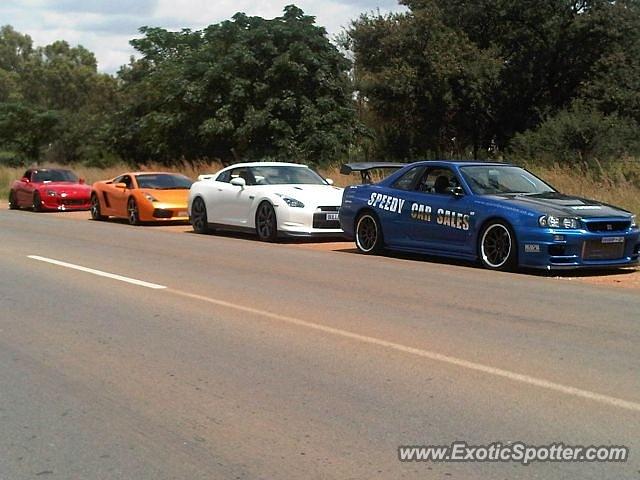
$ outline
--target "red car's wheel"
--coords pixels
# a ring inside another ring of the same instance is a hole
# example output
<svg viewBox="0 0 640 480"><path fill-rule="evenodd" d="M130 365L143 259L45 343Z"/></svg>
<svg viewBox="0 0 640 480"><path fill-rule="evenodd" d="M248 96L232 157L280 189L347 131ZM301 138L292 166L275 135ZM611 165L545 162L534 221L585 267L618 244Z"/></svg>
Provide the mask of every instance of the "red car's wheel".
<svg viewBox="0 0 640 480"><path fill-rule="evenodd" d="M35 192L33 196L33 211L36 212L41 212L42 210L42 203L40 195L38 192Z"/></svg>
<svg viewBox="0 0 640 480"><path fill-rule="evenodd" d="M9 209L14 210L19 208L16 200L14 191L12 189L9 194Z"/></svg>

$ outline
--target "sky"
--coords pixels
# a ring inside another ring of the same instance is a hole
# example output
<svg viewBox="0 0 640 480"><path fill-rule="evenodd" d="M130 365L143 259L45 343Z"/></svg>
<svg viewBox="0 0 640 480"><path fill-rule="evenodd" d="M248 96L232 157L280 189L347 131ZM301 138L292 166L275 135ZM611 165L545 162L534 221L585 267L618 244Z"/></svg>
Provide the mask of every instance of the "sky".
<svg viewBox="0 0 640 480"><path fill-rule="evenodd" d="M81 45L95 53L100 71L114 74L121 65L128 63L130 56L136 54L128 42L139 35L138 30L140 26L162 27L171 30L179 30L183 28L199 29L229 18L237 12L268 18L281 16L284 6L294 3L308 15L316 16L316 24L326 27L330 37L338 33L362 12L387 12L404 10L395 0L300 0L296 1L204 0L0 0L0 25L12 25L15 30L31 36L36 46L49 44L57 40L66 40L72 45Z"/></svg>

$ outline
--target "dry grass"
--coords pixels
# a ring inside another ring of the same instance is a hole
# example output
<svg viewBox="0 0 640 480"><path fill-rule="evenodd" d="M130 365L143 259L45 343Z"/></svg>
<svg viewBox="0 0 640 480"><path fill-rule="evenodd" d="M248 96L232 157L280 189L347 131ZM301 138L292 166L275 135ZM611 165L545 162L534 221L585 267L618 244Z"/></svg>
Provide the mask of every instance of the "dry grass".
<svg viewBox="0 0 640 480"><path fill-rule="evenodd" d="M640 185L628 179L622 173L605 173L587 169L580 171L567 167L556 166L551 167L529 166L529 169L544 179L564 193L577 195L598 200L625 208L635 213L640 214ZM79 166L71 168L89 184L96 181L112 178L131 169L125 165L117 165L106 169L102 169ZM197 165L185 164L178 167L169 168L156 165L145 166L142 170L149 171L157 170L179 172L195 179L199 174L212 173L220 169L222 165L215 163L203 163ZM12 168L0 166L0 198L6 198L12 181L21 177L25 168ZM352 174L348 176L340 174L338 166L319 171L326 177L333 179L336 185L343 186L358 183L360 178L359 174Z"/></svg>
<svg viewBox="0 0 640 480"><path fill-rule="evenodd" d="M548 182L561 192L597 200L624 208L636 214L640 214L640 186L620 172L604 172L583 168L579 170L567 167L561 167L556 165L551 167L529 166L529 170Z"/></svg>

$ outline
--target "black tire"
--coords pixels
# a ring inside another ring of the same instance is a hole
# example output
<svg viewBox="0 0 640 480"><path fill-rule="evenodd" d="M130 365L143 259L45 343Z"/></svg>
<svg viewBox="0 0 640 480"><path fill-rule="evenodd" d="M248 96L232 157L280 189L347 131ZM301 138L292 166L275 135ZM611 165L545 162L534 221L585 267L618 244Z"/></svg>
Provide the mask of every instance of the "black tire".
<svg viewBox="0 0 640 480"><path fill-rule="evenodd" d="M128 220L130 225L140 225L139 210L135 200L132 196L127 202L127 206Z"/></svg>
<svg viewBox="0 0 640 480"><path fill-rule="evenodd" d="M96 221L102 221L107 218L101 214L101 209L99 200L97 194L93 193L91 196L91 218Z"/></svg>
<svg viewBox="0 0 640 480"><path fill-rule="evenodd" d="M481 262L484 267L491 270L508 271L515 269L517 262L517 244L514 232L510 225L505 222L499 220L495 220L488 223L483 229L479 237L478 248L478 256Z"/></svg>
<svg viewBox="0 0 640 480"><path fill-rule="evenodd" d="M277 219L275 211L271 203L264 201L258 206L255 219L256 231L258 237L261 241L270 242L276 241L278 235L277 226Z"/></svg>
<svg viewBox="0 0 640 480"><path fill-rule="evenodd" d="M14 210L18 209L19 208L15 198L15 193L12 189L9 194L9 199L8 197L9 205L9 209Z"/></svg>
<svg viewBox="0 0 640 480"><path fill-rule="evenodd" d="M36 191L33 196L33 206L32 208L34 212L41 212L42 210L42 204L40 194Z"/></svg>
<svg viewBox="0 0 640 480"><path fill-rule="evenodd" d="M355 241L357 249L364 254L373 255L381 253L384 249L384 241L382 228L378 219L372 212L366 211L358 216L355 223Z"/></svg>
<svg viewBox="0 0 640 480"><path fill-rule="evenodd" d="M194 232L200 234L204 234L209 233L210 229L208 223L208 219L207 214L206 205L201 197L196 197L192 204L190 221L193 228Z"/></svg>

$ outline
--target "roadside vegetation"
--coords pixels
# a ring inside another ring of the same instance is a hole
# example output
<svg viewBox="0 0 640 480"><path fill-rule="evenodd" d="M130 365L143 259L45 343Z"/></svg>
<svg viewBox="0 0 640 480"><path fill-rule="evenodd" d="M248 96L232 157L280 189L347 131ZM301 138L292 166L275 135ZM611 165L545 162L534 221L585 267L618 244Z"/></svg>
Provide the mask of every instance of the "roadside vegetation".
<svg viewBox="0 0 640 480"><path fill-rule="evenodd" d="M0 194L6 195L6 186L27 165L70 165L89 182L112 176L126 168L180 170L191 176L235 161L265 159L304 162L331 173L345 161L382 160L405 161L440 158L504 160L524 165L564 191L592 197L640 212L640 2L636 0L549 0L544 2L488 0L402 0L408 11L389 15L362 13L338 38L330 39L315 19L291 4L279 18L267 19L237 13L230 19L199 30L168 31L161 28L141 27L141 37L131 41L138 54L114 75L99 73L94 53L61 40L45 46L35 46L31 38L7 25L0 29ZM339 174L329 173L339 183L345 183Z"/></svg>

